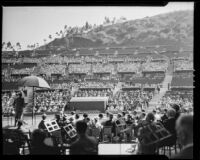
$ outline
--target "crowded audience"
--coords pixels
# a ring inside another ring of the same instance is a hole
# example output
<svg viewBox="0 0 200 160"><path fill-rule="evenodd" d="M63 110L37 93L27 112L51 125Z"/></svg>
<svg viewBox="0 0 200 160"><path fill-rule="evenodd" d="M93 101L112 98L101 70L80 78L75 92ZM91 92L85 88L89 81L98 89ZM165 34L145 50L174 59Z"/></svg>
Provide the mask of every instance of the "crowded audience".
<svg viewBox="0 0 200 160"><path fill-rule="evenodd" d="M171 146L179 144L181 151L172 158L179 158L192 157L193 143L193 93L189 91L168 91L161 99L151 112L149 104L155 94L157 94L154 89L158 88L163 81L168 67L168 64L162 56L151 56L147 59L147 55L122 56L118 56L118 52L113 52L114 55L102 56L98 51L92 56L79 56L77 51L76 56L51 56L39 59L33 58L4 59L3 62L13 64L10 70L3 68L3 81L10 82L16 82L22 78L21 76L17 77L10 76L13 74L19 75L36 73L41 76L50 83L51 90L38 90L35 94L35 112L41 116L40 122L37 124L37 128L33 132L27 131L24 127L23 117L20 115L16 117L16 129L22 137L29 133L29 138L24 138L23 143L19 143L20 139L13 138L6 128L3 128L3 136L4 154L26 154L23 151L27 143L30 150L28 154L34 155L49 154L55 155L66 154L66 150L70 150L69 154L98 154L98 143L123 143L121 142L138 143L137 154L157 154L158 146L158 141L162 141L163 146ZM72 97L108 97L109 99L105 109L105 113L93 114L79 112L75 110L69 114L65 113ZM2 94L2 115L6 117L16 115L16 105L13 106L17 95L8 92ZM119 76L117 72L135 72L136 76L131 74L131 78L127 78L131 83L122 82L118 83L119 79L115 78L116 82L110 80L112 75ZM174 61L174 70L189 70L193 68L191 60ZM55 134L47 129L46 123L50 120L48 114L55 114L54 120L58 126ZM80 81L76 81L74 77L78 79L82 79L80 75L88 75L97 76L98 81L87 81L85 77ZM36 63L37 66L19 69L15 68L15 64L22 64L25 63ZM146 75L142 75L143 71L163 71L163 74ZM157 138L160 136L150 137L152 133L156 134L161 130L166 131L165 137ZM144 90L145 87L154 88L148 91ZM111 81L102 81L106 77ZM69 79L72 73L73 77L71 82ZM155 58L161 58L160 61Z"/></svg>

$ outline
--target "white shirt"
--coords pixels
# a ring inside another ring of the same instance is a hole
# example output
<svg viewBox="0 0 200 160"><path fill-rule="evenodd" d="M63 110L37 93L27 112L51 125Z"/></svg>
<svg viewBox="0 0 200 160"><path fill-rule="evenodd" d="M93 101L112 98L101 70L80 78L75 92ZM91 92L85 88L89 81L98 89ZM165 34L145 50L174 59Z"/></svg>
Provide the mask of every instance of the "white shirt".
<svg viewBox="0 0 200 160"><path fill-rule="evenodd" d="M161 119L160 115L159 114L155 114L155 121L157 121Z"/></svg>

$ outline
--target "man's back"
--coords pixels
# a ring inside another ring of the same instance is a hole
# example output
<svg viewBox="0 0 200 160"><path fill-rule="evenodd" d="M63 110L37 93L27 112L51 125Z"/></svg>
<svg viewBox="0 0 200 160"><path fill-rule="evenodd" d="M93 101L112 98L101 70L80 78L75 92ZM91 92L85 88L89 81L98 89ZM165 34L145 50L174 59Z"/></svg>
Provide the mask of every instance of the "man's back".
<svg viewBox="0 0 200 160"><path fill-rule="evenodd" d="M14 106L16 111L22 111L24 106L24 98L20 98L20 97L14 100Z"/></svg>
<svg viewBox="0 0 200 160"><path fill-rule="evenodd" d="M166 120L165 120L163 124L166 129L172 134L176 134L175 128L175 124L176 122L175 118L170 118Z"/></svg>
<svg viewBox="0 0 200 160"><path fill-rule="evenodd" d="M97 140L93 137L87 136L81 136L80 138L75 141L75 142L71 144L70 150L70 154L74 155L81 154L98 154L98 144Z"/></svg>
<svg viewBox="0 0 200 160"><path fill-rule="evenodd" d="M42 129L45 130L46 128L45 123L44 125L45 120L41 120L41 121L38 126L38 129Z"/></svg>

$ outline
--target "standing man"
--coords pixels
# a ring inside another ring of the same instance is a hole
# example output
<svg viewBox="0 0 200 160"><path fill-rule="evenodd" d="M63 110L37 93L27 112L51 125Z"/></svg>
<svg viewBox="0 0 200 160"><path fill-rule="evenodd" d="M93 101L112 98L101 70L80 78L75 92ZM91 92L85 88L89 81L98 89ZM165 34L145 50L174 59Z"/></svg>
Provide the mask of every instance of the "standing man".
<svg viewBox="0 0 200 160"><path fill-rule="evenodd" d="M14 101L13 105L15 110L15 127L17 123L17 122L22 119L23 110L25 106L24 97L23 99L22 94L20 91L17 95L17 97Z"/></svg>
<svg viewBox="0 0 200 160"><path fill-rule="evenodd" d="M79 135L77 140L71 144L70 151L70 155L97 155L98 153L98 141L93 137L88 136L86 132L87 128L88 127L86 122L82 121L78 121L76 124L76 127L78 135Z"/></svg>
<svg viewBox="0 0 200 160"><path fill-rule="evenodd" d="M171 159L193 159L193 116L191 115L182 115L177 119L176 124L176 129L178 140L178 141L181 145L182 146L182 150L177 154L171 157Z"/></svg>

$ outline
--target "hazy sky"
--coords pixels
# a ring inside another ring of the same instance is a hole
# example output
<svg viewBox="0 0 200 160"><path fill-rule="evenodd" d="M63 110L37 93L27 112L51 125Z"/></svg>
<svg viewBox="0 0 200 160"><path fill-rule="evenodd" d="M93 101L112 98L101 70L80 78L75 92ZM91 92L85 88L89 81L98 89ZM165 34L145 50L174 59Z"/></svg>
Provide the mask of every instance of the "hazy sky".
<svg viewBox="0 0 200 160"><path fill-rule="evenodd" d="M87 20L91 24L102 24L105 16L111 18L116 17L117 19L121 17L125 17L129 20L141 18L169 12L181 10L193 10L194 2L178 2L176 3L170 3L164 7L3 7L3 29L2 40L7 43L9 41L13 44L20 42L22 46L22 49L26 49L26 46L29 44L39 43L40 45L44 44L43 38L48 40L48 35L50 34L54 37L55 33L59 31L64 28L64 25L71 26L83 26Z"/></svg>

